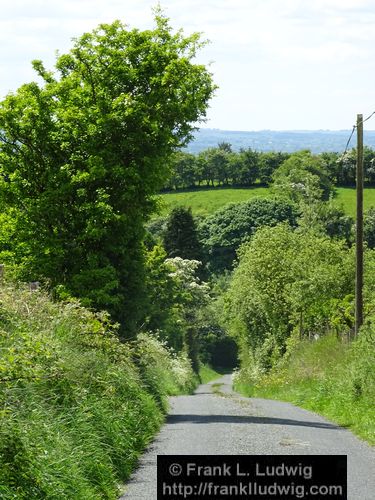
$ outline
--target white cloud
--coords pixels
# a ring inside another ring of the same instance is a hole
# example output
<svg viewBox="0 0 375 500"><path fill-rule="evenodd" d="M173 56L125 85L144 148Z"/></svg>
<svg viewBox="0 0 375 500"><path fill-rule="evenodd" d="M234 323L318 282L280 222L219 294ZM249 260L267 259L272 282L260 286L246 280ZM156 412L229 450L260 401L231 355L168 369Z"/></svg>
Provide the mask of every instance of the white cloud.
<svg viewBox="0 0 375 500"><path fill-rule="evenodd" d="M235 129L288 128L346 128L352 123L355 113L375 108L373 85L375 70L373 51L375 44L375 5L373 0L316 0L308 2L304 0L231 0L161 0L174 28L184 27L186 32L202 31L211 41L199 57L201 62L215 61L211 68L220 87L209 111L210 126ZM33 0L8 0L1 3L2 14L0 22L0 95L33 78L29 62L37 57L52 65L56 48L62 53L71 47L71 38L92 29L101 22L109 22L118 18L132 26L144 29L153 26L151 8L157 4L156 0Z"/></svg>

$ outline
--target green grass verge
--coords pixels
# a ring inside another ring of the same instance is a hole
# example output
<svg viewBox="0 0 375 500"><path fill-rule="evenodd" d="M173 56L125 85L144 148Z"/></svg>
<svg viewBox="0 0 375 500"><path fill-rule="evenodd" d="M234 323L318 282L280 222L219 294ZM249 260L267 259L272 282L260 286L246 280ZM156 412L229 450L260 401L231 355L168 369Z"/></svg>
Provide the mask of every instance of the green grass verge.
<svg viewBox="0 0 375 500"><path fill-rule="evenodd" d="M201 365L199 372L200 378L202 383L205 384L221 377L222 377L223 373L221 373L212 368L207 365Z"/></svg>
<svg viewBox="0 0 375 500"><path fill-rule="evenodd" d="M298 344L288 357L267 375L254 378L246 368L235 377L235 389L246 396L276 399L290 402L309 410L314 411L351 430L370 444L375 445L375 350L373 334L367 336L364 334L362 339L349 346L339 341L334 336L329 336L312 343L306 342Z"/></svg>
<svg viewBox="0 0 375 500"><path fill-rule="evenodd" d="M182 206L191 208L194 215L205 216L210 215L223 206L232 202L240 202L248 200L254 197L265 197L271 195L269 188L261 187L255 187L246 189L220 188L215 188L167 193L160 195L161 208L159 215L167 215L173 208ZM342 205L347 214L354 217L356 208L356 196L355 189L351 188L337 188L336 193L335 201L338 205ZM365 188L364 193L364 208L367 209L375 205L375 188Z"/></svg>
<svg viewBox="0 0 375 500"><path fill-rule="evenodd" d="M191 366L186 357L173 355L156 339L144 334L130 345L119 342L115 330L105 314L96 314L82 307L78 303L56 304L43 291L32 292L23 287L2 283L0 287L0 496L2 500L19 499L94 500L119 498L121 484L128 479L142 451L157 431L164 420L168 394L192 391L195 383Z"/></svg>

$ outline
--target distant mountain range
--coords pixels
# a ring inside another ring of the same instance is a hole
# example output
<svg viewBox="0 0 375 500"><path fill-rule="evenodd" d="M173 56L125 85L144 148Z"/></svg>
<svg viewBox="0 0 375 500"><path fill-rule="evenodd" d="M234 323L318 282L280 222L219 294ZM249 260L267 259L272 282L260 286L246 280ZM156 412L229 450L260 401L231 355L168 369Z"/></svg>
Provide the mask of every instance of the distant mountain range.
<svg viewBox="0 0 375 500"><path fill-rule="evenodd" d="M351 133L351 130L332 131L328 130L306 131L302 130L290 131L273 131L269 130L259 131L228 131L217 129L205 129L203 128L195 133L195 139L189 143L186 149L190 152L197 153L210 147L215 147L221 142L229 142L232 146L233 150L238 150L241 148L251 148L258 151L269 151L292 152L304 149L309 149L314 153L327 152L329 151L340 152L344 151L347 142ZM375 131L364 131L364 144L375 149ZM354 133L350 143L349 149L356 146L356 133Z"/></svg>

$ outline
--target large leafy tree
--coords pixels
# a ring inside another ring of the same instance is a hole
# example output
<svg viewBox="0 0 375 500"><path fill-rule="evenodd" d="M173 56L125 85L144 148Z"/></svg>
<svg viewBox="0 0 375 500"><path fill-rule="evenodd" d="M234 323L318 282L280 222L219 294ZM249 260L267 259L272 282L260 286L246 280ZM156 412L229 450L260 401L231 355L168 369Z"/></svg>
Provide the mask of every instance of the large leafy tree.
<svg viewBox="0 0 375 500"><path fill-rule="evenodd" d="M276 193L288 197L296 202L302 201L308 203L321 199L328 200L333 190L333 186L326 168L325 163L322 158L311 154L310 151L301 151L291 155L273 174L274 183L273 188Z"/></svg>
<svg viewBox="0 0 375 500"><path fill-rule="evenodd" d="M352 293L354 285L354 270L352 253L345 246L344 242L317 235L313 232L307 233L293 230L284 223L275 227L265 227L258 230L252 240L241 247L239 264L235 271L226 299L226 312L232 332L237 338L243 354L250 350L259 364L264 368L270 367L271 361L284 352L287 340L295 328L301 336L323 331L332 326L332 313L344 304L347 296Z"/></svg>
<svg viewBox="0 0 375 500"><path fill-rule="evenodd" d="M209 263L209 267L212 272L219 273L226 269L231 269L236 258L236 253L241 244L249 240L260 227L267 226L274 226L281 222L286 222L293 226L296 225L296 221L298 213L295 206L287 200L275 198L253 198L248 201L228 204L215 212L212 216L206 218L199 226L199 231L202 243L207 255Z"/></svg>
<svg viewBox="0 0 375 500"><path fill-rule="evenodd" d="M174 188L174 189L194 187L196 179L195 169L196 159L193 154L182 151L177 151L171 158L171 166L172 174L166 186L168 189Z"/></svg>
<svg viewBox="0 0 375 500"><path fill-rule="evenodd" d="M354 186L356 182L356 174L357 152L356 148L347 151L337 159L336 166L337 171L336 176L338 185L349 186ZM375 180L375 151L365 145L363 152L364 180L365 184L369 185L373 185Z"/></svg>
<svg viewBox="0 0 375 500"><path fill-rule="evenodd" d="M240 165L240 173L239 171L240 181L241 185L245 185L248 186L254 184L258 176L259 172L259 153L250 148L246 149L241 149L239 153Z"/></svg>
<svg viewBox="0 0 375 500"><path fill-rule="evenodd" d="M281 166L281 164L289 158L289 153L277 152L272 151L270 152L264 152L259 154L259 179L262 184L269 185L272 181L272 175L274 171Z"/></svg>
<svg viewBox="0 0 375 500"><path fill-rule="evenodd" d="M1 204L13 210L18 264L23 263L23 276L35 279L48 278L52 285L63 284L65 292L81 297L84 302L95 307L108 309L128 330L133 332L143 313L143 224L153 208L152 196L168 178L167 157L178 147L186 143L196 122L203 119L208 102L214 91L211 75L204 66L193 63L196 53L202 45L198 34L185 37L181 31L173 32L167 19L160 13L155 14L156 29L144 31L129 29L119 21L101 26L76 40L70 52L57 57L55 72L47 71L39 60L32 63L43 83L27 83L0 103L0 188Z"/></svg>

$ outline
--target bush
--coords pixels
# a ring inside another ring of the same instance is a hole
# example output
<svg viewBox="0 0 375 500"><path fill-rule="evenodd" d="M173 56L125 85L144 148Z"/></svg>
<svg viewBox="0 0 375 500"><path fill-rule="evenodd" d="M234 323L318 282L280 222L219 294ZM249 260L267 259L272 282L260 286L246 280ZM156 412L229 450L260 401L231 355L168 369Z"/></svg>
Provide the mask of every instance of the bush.
<svg viewBox="0 0 375 500"><path fill-rule="evenodd" d="M353 242L353 229L354 221L351 217L346 215L344 209L335 205L331 201L326 203L321 203L318 210L319 220L326 234L332 238L343 239L349 244Z"/></svg>
<svg viewBox="0 0 375 500"><path fill-rule="evenodd" d="M138 336L135 351L138 366L145 386L150 394L154 394L164 412L167 408L167 404L166 396L183 392L190 392L194 388L197 381L192 370L191 364L186 352L177 354L170 350L165 343L162 342L155 337L143 333Z"/></svg>
<svg viewBox="0 0 375 500"><path fill-rule="evenodd" d="M297 212L293 204L287 201L275 198L254 198L246 202L229 204L215 212L212 216L208 217L200 224L199 229L203 245L208 255L210 269L215 272L222 272L223 270L231 268L236 257L236 252L240 245L251 238L251 237L259 227L266 226L272 226L285 221L292 225L296 224Z"/></svg>
<svg viewBox="0 0 375 500"><path fill-rule="evenodd" d="M293 154L285 161L281 165L273 174L274 181L273 186L274 191L282 196L287 196L293 201L298 202L302 200L306 201L310 201L314 199L328 200L333 190L333 185L331 181L324 161L321 157L314 155L309 151L300 151Z"/></svg>
<svg viewBox="0 0 375 500"><path fill-rule="evenodd" d="M375 208L373 207L372 207L364 213L364 228L363 226L364 233L364 239L366 242L368 247L374 250L375 246Z"/></svg>

